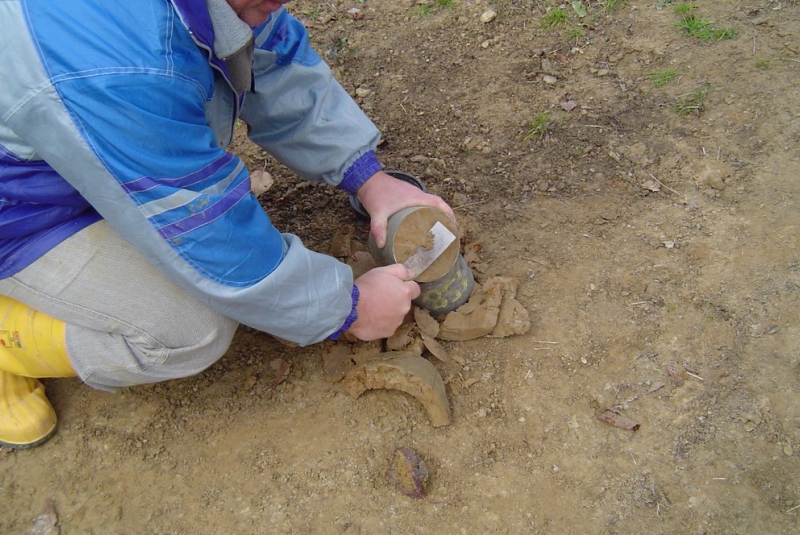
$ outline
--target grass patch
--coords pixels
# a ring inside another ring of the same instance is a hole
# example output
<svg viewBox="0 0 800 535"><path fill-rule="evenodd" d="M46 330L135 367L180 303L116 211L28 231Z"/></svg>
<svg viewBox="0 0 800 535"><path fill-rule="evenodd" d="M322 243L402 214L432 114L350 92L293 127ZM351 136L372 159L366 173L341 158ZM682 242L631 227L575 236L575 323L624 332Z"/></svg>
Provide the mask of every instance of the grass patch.
<svg viewBox="0 0 800 535"><path fill-rule="evenodd" d="M527 133L525 134L524 139L526 141L538 140L544 137L548 131L551 120L548 114L540 111L529 125Z"/></svg>
<svg viewBox="0 0 800 535"><path fill-rule="evenodd" d="M576 24L569 24L568 28L567 28L566 32L568 39L578 39L584 36L585 32L584 28L580 25Z"/></svg>
<svg viewBox="0 0 800 535"><path fill-rule="evenodd" d="M560 7L554 8L546 14L542 21L542 26L547 29L551 29L556 27L565 26L569 20L569 14L566 8Z"/></svg>
<svg viewBox="0 0 800 535"><path fill-rule="evenodd" d="M601 5L602 3L604 11L609 12L613 12L620 8L625 6L629 3L628 0L602 0Z"/></svg>
<svg viewBox="0 0 800 535"><path fill-rule="evenodd" d="M713 22L698 17L695 13L695 8L690 4L685 3L676 6L675 11L682 19L676 24L689 35L700 40L713 40L732 39L736 37L737 31L733 28L728 27L724 28L716 28Z"/></svg>
<svg viewBox="0 0 800 535"><path fill-rule="evenodd" d="M427 4L422 4L424 5L420 5L413 10L413 13L418 16L425 16L430 15L433 11L433 7Z"/></svg>
<svg viewBox="0 0 800 535"><path fill-rule="evenodd" d="M422 4L416 7L413 11L414 14L418 16L426 16L430 15L435 12L437 8L451 9L455 4L455 0L434 0L434 4Z"/></svg>
<svg viewBox="0 0 800 535"><path fill-rule="evenodd" d="M651 71L648 75L654 87L662 87L666 85L676 79L679 75L678 71L669 69L665 70Z"/></svg>
<svg viewBox="0 0 800 535"><path fill-rule="evenodd" d="M681 98L675 105L674 109L680 116L687 116L691 114L699 115L703 110L706 97L711 92L711 87L707 86Z"/></svg>
<svg viewBox="0 0 800 535"><path fill-rule="evenodd" d="M322 11L318 8L314 8L312 9L302 9L298 11L299 14L307 17L311 20L315 21L319 20Z"/></svg>
<svg viewBox="0 0 800 535"><path fill-rule="evenodd" d="M771 62L767 60L758 60L756 63L756 67L760 69L769 69L771 66Z"/></svg>

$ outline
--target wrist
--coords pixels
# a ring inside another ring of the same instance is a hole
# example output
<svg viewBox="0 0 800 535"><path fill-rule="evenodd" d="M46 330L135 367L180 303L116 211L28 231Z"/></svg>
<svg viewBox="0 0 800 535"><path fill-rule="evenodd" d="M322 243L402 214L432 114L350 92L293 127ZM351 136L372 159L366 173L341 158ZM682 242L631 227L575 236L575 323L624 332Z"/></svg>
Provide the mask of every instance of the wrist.
<svg viewBox="0 0 800 535"><path fill-rule="evenodd" d="M374 152L375 151L369 150L353 162L344 174L344 177L338 187L352 195L357 193L367 182L370 178L383 169Z"/></svg>
<svg viewBox="0 0 800 535"><path fill-rule="evenodd" d="M357 308L359 300L360 293L358 288L354 283L351 292L352 303L351 310L342 326L335 332L328 337L328 339L334 341L336 340L353 325L358 318Z"/></svg>

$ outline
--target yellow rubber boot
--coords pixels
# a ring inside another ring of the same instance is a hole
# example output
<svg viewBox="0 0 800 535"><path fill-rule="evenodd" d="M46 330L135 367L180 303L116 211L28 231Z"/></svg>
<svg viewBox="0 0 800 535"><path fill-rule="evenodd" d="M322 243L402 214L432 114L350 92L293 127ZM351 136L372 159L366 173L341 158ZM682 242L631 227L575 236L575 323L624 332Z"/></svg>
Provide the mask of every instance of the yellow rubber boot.
<svg viewBox="0 0 800 535"><path fill-rule="evenodd" d="M69 361L67 354L65 336L66 324L62 321L55 319L10 298L0 295L0 370L24 377L70 377L76 375Z"/></svg>
<svg viewBox="0 0 800 535"><path fill-rule="evenodd" d="M18 376L4 371L0 371L0 445L18 449L34 447L48 440L55 433L57 421L55 412L45 395L44 385L37 379Z"/></svg>
<svg viewBox="0 0 800 535"><path fill-rule="evenodd" d="M66 349L65 334L66 324L5 296L0 295L0 444L13 448L27 448L42 444L55 433L57 420L55 411L45 395L44 385L35 378L44 377L68 377L76 375L69 362Z"/></svg>

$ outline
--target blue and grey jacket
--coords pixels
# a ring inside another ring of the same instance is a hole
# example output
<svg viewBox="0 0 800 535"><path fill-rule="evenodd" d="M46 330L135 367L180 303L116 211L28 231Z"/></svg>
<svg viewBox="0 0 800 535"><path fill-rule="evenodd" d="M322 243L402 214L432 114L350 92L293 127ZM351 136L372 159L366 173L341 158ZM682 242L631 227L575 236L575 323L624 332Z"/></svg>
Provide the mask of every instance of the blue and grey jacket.
<svg viewBox="0 0 800 535"><path fill-rule="evenodd" d="M325 182L353 193L381 167L373 153L380 133L332 76L330 70L310 48L305 28L282 8L246 37L254 43L252 80L244 92L225 57L220 57L220 18L211 16L205 0L141 0L134 2L19 0L0 3L0 278L12 276L71 235L103 217L167 276L212 308L244 324L304 345L320 341L340 329L353 308L352 269L330 257L307 250L296 236L278 233L250 189L249 173L238 157L226 151L237 118L247 123L249 138L305 179Z"/></svg>

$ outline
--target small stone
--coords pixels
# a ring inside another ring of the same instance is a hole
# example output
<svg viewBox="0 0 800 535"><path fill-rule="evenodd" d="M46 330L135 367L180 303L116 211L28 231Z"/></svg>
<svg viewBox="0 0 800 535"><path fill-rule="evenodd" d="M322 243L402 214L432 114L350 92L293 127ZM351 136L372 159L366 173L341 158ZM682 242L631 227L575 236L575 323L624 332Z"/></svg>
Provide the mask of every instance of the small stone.
<svg viewBox="0 0 800 535"><path fill-rule="evenodd" d="M246 377L243 383L243 388L245 391L249 391L253 389L255 386L257 382L257 380L256 376L251 375L247 377Z"/></svg>
<svg viewBox="0 0 800 535"><path fill-rule="evenodd" d="M360 8L354 7L350 7L352 8L347 9L346 14L355 20L360 20L364 18L364 14L362 10Z"/></svg>
<svg viewBox="0 0 800 535"><path fill-rule="evenodd" d="M414 451L409 448L403 447L396 447L392 453L387 476L389 483L406 496L413 498L420 498L424 496L427 488L429 477L429 473L423 460Z"/></svg>
<svg viewBox="0 0 800 535"><path fill-rule="evenodd" d="M60 535L61 531L59 524L59 519L55 510L55 506L53 500L48 500L43 510L34 520L34 525L30 532L30 535Z"/></svg>
<svg viewBox="0 0 800 535"><path fill-rule="evenodd" d="M783 451L786 456L792 456L793 452L793 449L791 445L791 444L786 443L783 447Z"/></svg>
<svg viewBox="0 0 800 535"><path fill-rule="evenodd" d="M482 13L480 17L480 21L485 24L491 22L496 18L497 14L494 10L488 10L483 13Z"/></svg>
<svg viewBox="0 0 800 535"><path fill-rule="evenodd" d="M732 171L729 167L721 163L713 162L705 165L697 172L697 180L711 188L719 191L724 190L726 185L725 180L731 175Z"/></svg>
<svg viewBox="0 0 800 535"><path fill-rule="evenodd" d="M274 180L271 174L263 170L255 170L250 173L251 191L256 197L269 190L274 185Z"/></svg>
<svg viewBox="0 0 800 535"><path fill-rule="evenodd" d="M355 90L356 96L361 97L361 98L369 96L372 92L372 90L366 88L360 87Z"/></svg>
<svg viewBox="0 0 800 535"><path fill-rule="evenodd" d="M547 84L551 85L555 85L556 84L558 80L555 76L549 75L545 74L547 75L543 75L542 80Z"/></svg>
<svg viewBox="0 0 800 535"><path fill-rule="evenodd" d="M571 99L569 100L565 100L560 102L560 105L563 110L567 111L571 111L577 107L578 105L576 101Z"/></svg>

